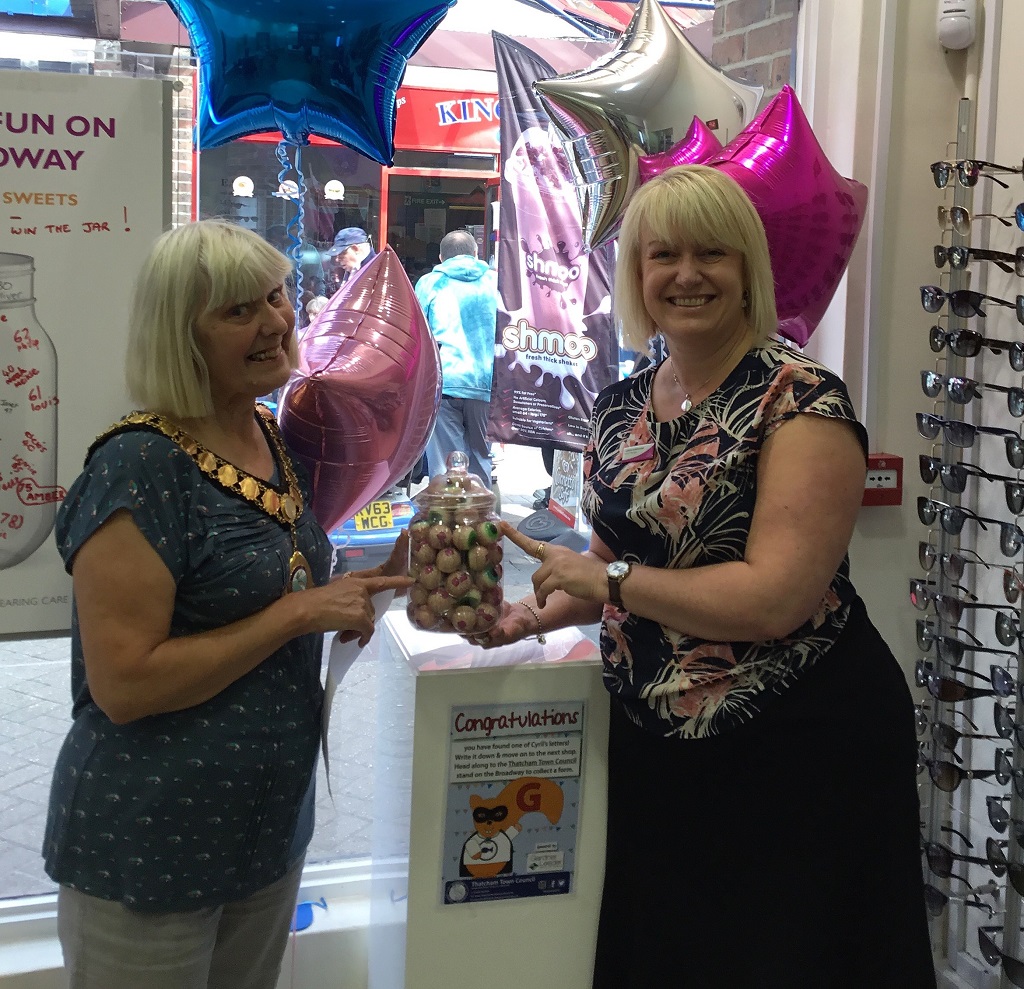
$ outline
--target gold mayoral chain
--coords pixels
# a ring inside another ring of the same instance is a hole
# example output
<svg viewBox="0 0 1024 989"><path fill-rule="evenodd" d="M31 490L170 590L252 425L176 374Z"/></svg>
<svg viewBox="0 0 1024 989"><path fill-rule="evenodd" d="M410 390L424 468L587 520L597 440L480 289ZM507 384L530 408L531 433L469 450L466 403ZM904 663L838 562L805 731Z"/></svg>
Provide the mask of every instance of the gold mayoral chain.
<svg viewBox="0 0 1024 989"><path fill-rule="evenodd" d="M303 511L303 498L294 469L273 415L267 407L258 404L256 408L277 453L288 487L287 492L281 492L262 480L239 469L203 446L189 434L158 413L132 412L96 439L89 452L110 436L118 432L140 428L156 431L169 438L187 453L206 476L227 493L240 497L273 518L290 531L293 549L288 566L288 578L284 593L305 590L311 582L311 567L298 545L296 523Z"/></svg>

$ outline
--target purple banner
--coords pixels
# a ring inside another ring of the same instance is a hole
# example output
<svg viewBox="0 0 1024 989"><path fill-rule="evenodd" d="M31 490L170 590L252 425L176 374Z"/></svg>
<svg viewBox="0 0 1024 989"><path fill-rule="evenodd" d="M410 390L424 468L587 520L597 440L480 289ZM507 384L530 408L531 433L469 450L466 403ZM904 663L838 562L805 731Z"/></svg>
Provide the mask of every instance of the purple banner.
<svg viewBox="0 0 1024 989"><path fill-rule="evenodd" d="M579 203L566 155L533 88L533 82L557 74L544 60L509 37L493 33L500 107L501 179L498 263L499 298L490 430L493 439L536 447L548 442L566 450L582 450L588 438L590 418L597 393L618 378L618 344L610 309L610 286L613 257L611 244L589 254L584 252Z"/></svg>

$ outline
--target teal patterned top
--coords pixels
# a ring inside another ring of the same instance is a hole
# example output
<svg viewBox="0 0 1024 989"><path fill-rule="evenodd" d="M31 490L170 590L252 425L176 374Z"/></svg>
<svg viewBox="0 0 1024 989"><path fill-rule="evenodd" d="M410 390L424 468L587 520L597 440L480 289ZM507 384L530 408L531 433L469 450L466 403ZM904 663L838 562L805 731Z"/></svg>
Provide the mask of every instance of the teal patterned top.
<svg viewBox="0 0 1024 989"><path fill-rule="evenodd" d="M594 406L591 441L585 454L582 506L595 531L619 559L660 568L690 568L743 559L755 502L759 453L763 443L783 422L805 412L850 421L867 453L867 435L857 420L844 382L822 365L777 343L750 350L715 392L673 421L656 422L649 395L657 368L651 367L602 391ZM747 721L828 650L838 637L856 593L849 576L849 560L845 557L812 619L785 639L760 643L704 641L607 604L600 635L606 685L636 723L657 734L691 738L718 734Z"/></svg>
<svg viewBox="0 0 1024 989"><path fill-rule="evenodd" d="M76 609L71 636L73 722L55 766L43 849L47 874L58 883L140 910L184 911L244 898L279 878L304 850L313 832L314 771L320 740L322 636L309 634L292 640L212 699L187 709L115 726L98 708L89 692ZM288 529L241 498L228 494L205 477L190 456L164 435L133 430L114 435L96 448L57 515L56 543L69 571L77 549L115 512L125 508L172 575L177 587L170 636L205 632L249 616L282 596L293 546ZM309 484L299 464L295 464L306 507L297 524L299 546L311 564L316 585L330 579L330 544L311 512ZM281 466L271 482L280 488Z"/></svg>

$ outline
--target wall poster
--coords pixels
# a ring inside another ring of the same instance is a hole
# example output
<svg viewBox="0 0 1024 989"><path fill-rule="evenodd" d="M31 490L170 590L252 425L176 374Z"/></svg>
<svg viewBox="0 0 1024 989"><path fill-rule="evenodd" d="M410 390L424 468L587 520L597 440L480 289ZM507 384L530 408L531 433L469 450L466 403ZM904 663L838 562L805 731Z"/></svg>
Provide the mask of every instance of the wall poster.
<svg viewBox="0 0 1024 989"><path fill-rule="evenodd" d="M583 700L455 706L450 713L449 769L442 870L442 903L453 904L564 894L572 892L580 808L585 705Z"/></svg>
<svg viewBox="0 0 1024 989"><path fill-rule="evenodd" d="M0 112L0 635L65 630L70 626L70 581L53 541L54 517L68 486L80 471L87 448L97 434L130 409L122 377L131 287L146 249L170 222L170 84L156 80L23 71L0 71L4 104Z"/></svg>

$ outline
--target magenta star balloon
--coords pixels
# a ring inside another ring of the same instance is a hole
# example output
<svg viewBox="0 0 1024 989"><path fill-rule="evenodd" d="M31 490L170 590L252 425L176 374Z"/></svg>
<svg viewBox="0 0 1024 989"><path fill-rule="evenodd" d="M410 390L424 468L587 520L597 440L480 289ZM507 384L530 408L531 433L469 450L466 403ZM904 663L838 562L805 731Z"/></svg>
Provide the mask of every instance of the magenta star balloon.
<svg viewBox="0 0 1024 989"><path fill-rule="evenodd" d="M585 245L589 251L615 238L626 206L639 184L638 157L667 152L697 115L727 141L736 136L753 117L764 89L735 81L705 59L656 0L640 0L615 49L600 58L591 67L535 82L535 89L563 143L573 170L580 204Z"/></svg>
<svg viewBox="0 0 1024 989"><path fill-rule="evenodd" d="M645 183L668 168L688 164L701 164L721 150L723 146L714 134L701 119L695 116L683 139L664 153L639 157L638 162L640 184Z"/></svg>
<svg viewBox="0 0 1024 989"><path fill-rule="evenodd" d="M326 532L332 531L409 472L425 448L435 420L441 394L441 373L437 348L410 281L393 249L388 246L337 292L304 332L299 344L299 366L287 384L279 404L280 427L290 447L310 473L314 485L313 512Z"/></svg>
<svg viewBox="0 0 1024 989"><path fill-rule="evenodd" d="M764 224L772 261L781 334L804 346L823 316L849 263L866 212L867 188L859 182L840 176L825 156L791 88L786 85L738 137L702 164L717 168L735 179L750 197Z"/></svg>

